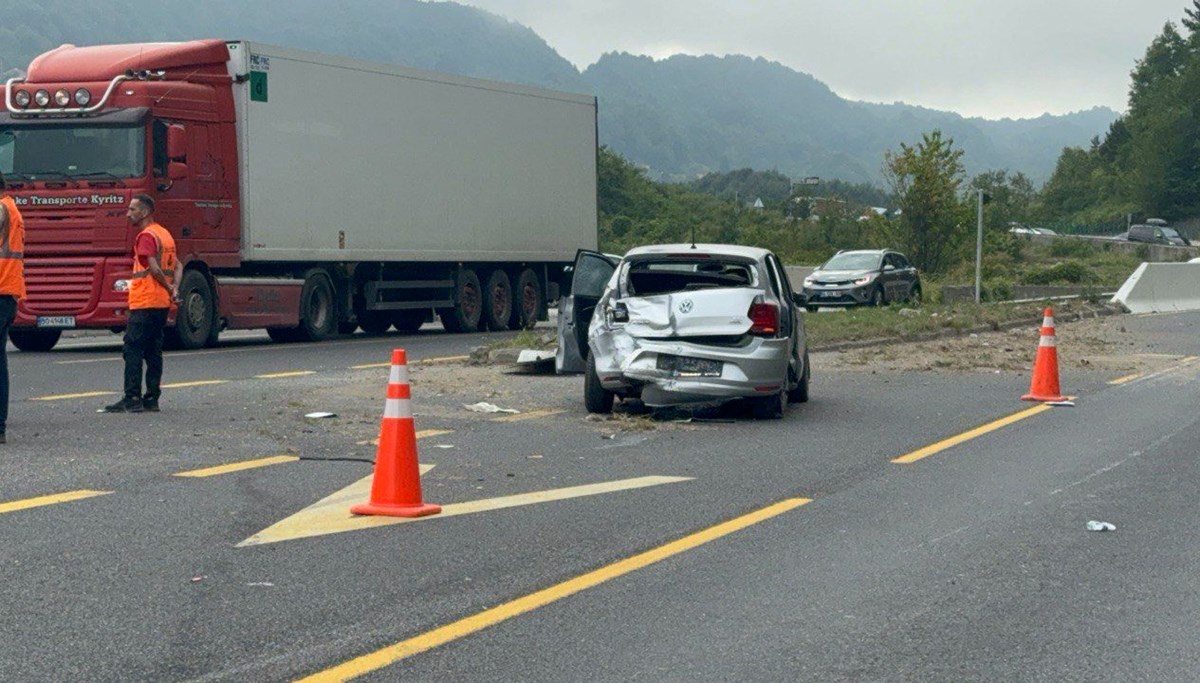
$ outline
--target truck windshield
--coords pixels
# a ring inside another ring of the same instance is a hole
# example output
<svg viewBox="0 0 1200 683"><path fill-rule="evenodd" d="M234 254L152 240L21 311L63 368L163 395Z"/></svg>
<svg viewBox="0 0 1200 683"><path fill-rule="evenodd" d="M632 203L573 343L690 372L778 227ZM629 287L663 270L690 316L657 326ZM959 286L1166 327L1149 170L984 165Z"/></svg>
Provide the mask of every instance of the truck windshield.
<svg viewBox="0 0 1200 683"><path fill-rule="evenodd" d="M0 127L0 172L33 180L85 176L115 176L119 178L141 177L145 172L145 129L140 126L65 126L9 125Z"/></svg>

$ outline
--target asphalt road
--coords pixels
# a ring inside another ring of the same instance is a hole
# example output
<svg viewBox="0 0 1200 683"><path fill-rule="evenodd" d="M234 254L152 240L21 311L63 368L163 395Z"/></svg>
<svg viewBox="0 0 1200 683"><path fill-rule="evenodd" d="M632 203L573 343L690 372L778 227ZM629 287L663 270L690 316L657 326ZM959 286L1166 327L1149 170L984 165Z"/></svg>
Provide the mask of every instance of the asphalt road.
<svg viewBox="0 0 1200 683"><path fill-rule="evenodd" d="M496 376L521 390L492 399L479 374L414 375L426 499L447 506L444 515L415 522L238 546L371 473L372 437L388 370L378 367L397 345L434 368L497 335L360 337L314 345L274 345L249 335L219 349L168 355L164 398L160 415L99 415L94 410L117 397L121 368L117 340L72 340L50 354L10 353L13 393L8 442L0 455L0 681L275 681L352 672L366 680L945 681L1200 680L1197 624L1196 447L1200 314L1128 318L1141 350L1164 354L1160 372L1123 378L1076 371L1064 376L1064 389L1079 396L1076 407L1034 411L1016 398L1029 387L1025 376L823 370L818 356L810 404L792 407L782 421L755 422L729 409L688 422L584 419L579 378ZM517 498L507 507L470 512L470 502L565 488L559 500ZM290 460L201 478L175 474L280 455ZM503 402L523 412L503 419L462 409L473 398ZM1023 410L1022 418L954 446L944 440ZM26 507L14 503L80 491L78 499ZM936 443L946 448L905 465L892 461ZM339 418L306 421L304 412L331 408ZM1116 532L1086 532L1092 519L1115 523ZM291 533L313 533L320 524L293 524Z"/></svg>

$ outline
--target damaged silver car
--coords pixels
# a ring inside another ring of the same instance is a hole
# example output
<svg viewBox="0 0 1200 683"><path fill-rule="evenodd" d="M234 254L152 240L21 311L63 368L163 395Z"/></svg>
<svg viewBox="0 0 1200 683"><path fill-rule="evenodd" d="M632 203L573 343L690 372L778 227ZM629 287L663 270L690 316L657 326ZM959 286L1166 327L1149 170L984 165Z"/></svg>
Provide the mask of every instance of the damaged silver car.
<svg viewBox="0 0 1200 683"><path fill-rule="evenodd" d="M560 301L558 368L560 372L585 372L585 405L590 413L610 413L615 398L639 398L649 407L674 406L742 399L750 402L756 418L781 418L788 402L807 402L810 376L804 321L785 271L777 257L766 249L729 245L681 244L638 247L621 257L580 250L575 263L571 294Z"/></svg>

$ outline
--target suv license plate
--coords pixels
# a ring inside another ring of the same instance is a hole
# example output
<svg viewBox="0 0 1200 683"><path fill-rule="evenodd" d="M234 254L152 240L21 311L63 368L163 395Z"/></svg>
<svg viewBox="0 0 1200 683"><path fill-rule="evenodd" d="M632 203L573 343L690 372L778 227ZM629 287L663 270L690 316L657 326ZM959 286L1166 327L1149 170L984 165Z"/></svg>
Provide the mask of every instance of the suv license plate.
<svg viewBox="0 0 1200 683"><path fill-rule="evenodd" d="M75 316L38 316L35 324L39 328L75 328Z"/></svg>
<svg viewBox="0 0 1200 683"><path fill-rule="evenodd" d="M836 291L822 291L819 295L823 298L834 298L840 296L840 292Z"/></svg>

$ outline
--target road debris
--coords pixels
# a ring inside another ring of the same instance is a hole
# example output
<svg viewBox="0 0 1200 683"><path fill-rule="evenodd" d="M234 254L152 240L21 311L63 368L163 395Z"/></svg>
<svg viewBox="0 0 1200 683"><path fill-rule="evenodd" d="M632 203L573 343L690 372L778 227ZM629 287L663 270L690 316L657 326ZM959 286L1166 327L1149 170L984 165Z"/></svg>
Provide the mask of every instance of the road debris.
<svg viewBox="0 0 1200 683"><path fill-rule="evenodd" d="M1062 401L1049 401L1044 403L1047 405L1054 406L1071 407L1075 407L1075 402L1071 400L1064 400Z"/></svg>
<svg viewBox="0 0 1200 683"><path fill-rule="evenodd" d="M1115 531L1116 527L1111 523L1093 520L1087 522L1087 530L1093 532L1098 532Z"/></svg>
<svg viewBox="0 0 1200 683"><path fill-rule="evenodd" d="M473 412L482 413L502 413L519 414L519 410L507 408L502 408L493 404L485 402L480 402L473 404L464 404L465 408Z"/></svg>
<svg viewBox="0 0 1200 683"><path fill-rule="evenodd" d="M318 411L305 414L304 418L317 419L324 419L337 417L336 413L322 411Z"/></svg>

